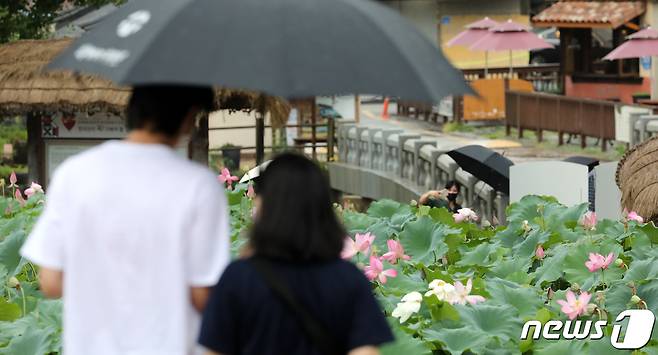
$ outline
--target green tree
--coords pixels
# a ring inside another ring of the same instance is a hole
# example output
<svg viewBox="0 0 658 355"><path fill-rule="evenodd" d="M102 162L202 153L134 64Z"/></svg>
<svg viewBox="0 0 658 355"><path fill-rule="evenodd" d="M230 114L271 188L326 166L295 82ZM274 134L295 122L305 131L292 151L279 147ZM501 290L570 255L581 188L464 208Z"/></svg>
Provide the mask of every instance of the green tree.
<svg viewBox="0 0 658 355"><path fill-rule="evenodd" d="M71 4L77 6L101 6L109 3L120 4L126 0L19 0L0 0L0 43L21 39L37 39L45 37L49 32L49 27L53 22L57 15L59 10L66 4Z"/></svg>

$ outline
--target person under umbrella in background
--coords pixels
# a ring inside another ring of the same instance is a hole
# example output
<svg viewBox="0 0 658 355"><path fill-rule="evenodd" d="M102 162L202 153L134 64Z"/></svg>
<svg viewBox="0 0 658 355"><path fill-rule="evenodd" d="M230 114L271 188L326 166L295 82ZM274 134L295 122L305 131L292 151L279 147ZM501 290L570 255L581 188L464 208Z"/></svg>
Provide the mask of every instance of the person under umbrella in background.
<svg viewBox="0 0 658 355"><path fill-rule="evenodd" d="M439 208L443 207L456 214L462 207L457 201L460 191L460 186L456 181L450 180L445 184L445 189L440 191L434 190L429 191L422 195L419 200L419 204Z"/></svg>
<svg viewBox="0 0 658 355"><path fill-rule="evenodd" d="M203 309L211 286L215 284L229 259L229 225L224 192L211 171L178 155L174 149L181 138L191 132L197 114L213 107L214 93L211 88L152 86L134 88L127 110L128 135L123 141L110 141L66 160L56 171L48 189L45 209L21 250L21 255L40 266L41 291L48 297L63 297L63 352L68 355L156 355L194 355L200 321L199 312Z"/></svg>
<svg viewBox="0 0 658 355"><path fill-rule="evenodd" d="M286 153L274 159L260 175L256 184L255 215L248 247L252 256L230 264L212 293L203 318L200 343L214 354L232 355L237 354L249 355L280 354L292 355L335 354L365 355L378 354L377 346L393 340L392 334L366 277L354 264L341 258L346 233L337 218L332 206L330 185L328 179L317 165L301 155Z"/></svg>

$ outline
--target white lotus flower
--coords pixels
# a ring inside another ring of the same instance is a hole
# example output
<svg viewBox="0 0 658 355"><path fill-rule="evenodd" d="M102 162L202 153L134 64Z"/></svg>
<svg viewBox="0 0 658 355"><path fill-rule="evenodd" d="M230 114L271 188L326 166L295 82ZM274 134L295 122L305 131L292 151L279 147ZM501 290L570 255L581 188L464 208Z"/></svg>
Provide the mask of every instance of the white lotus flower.
<svg viewBox="0 0 658 355"><path fill-rule="evenodd" d="M406 321L410 318L412 314L417 313L420 309L421 304L423 296L418 292L414 291L405 295L397 305L397 307L392 311L392 316L399 319L401 324Z"/></svg>
<svg viewBox="0 0 658 355"><path fill-rule="evenodd" d="M439 300L444 301L451 303L451 302L454 297L455 287L451 284L439 279L434 279L436 280L431 281L429 285L429 291L425 292L425 296L437 295L436 296Z"/></svg>

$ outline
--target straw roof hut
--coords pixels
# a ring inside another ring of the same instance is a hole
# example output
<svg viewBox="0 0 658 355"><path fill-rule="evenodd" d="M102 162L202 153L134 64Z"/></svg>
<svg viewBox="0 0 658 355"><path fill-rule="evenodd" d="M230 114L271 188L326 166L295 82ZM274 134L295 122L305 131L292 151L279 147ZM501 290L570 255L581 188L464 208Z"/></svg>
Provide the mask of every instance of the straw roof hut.
<svg viewBox="0 0 658 355"><path fill-rule="evenodd" d="M634 211L647 220L658 221L658 137L654 137L636 146L625 154L620 161L617 168L616 177L616 182L622 193L621 206L629 211Z"/></svg>
<svg viewBox="0 0 658 355"><path fill-rule="evenodd" d="M110 81L94 75L82 75L67 71L41 71L54 57L71 44L72 39L59 39L55 40L27 40L12 42L0 46L0 115L18 115L42 111L107 111L119 114L123 113L130 94L130 88L117 86ZM217 89L217 107L221 109L238 110L256 110L270 113L272 124L276 127L286 123L290 107L286 101L257 93L237 90Z"/></svg>

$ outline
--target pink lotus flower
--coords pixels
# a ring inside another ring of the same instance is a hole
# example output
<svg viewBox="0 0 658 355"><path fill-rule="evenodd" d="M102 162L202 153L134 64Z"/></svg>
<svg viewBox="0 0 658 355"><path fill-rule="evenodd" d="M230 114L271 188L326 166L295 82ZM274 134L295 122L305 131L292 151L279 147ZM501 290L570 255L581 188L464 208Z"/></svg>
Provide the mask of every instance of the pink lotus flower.
<svg viewBox="0 0 658 355"><path fill-rule="evenodd" d="M594 272L600 269L606 269L612 262L614 258L614 253L609 253L605 258L603 255L596 253L589 253L589 260L585 262L585 266L587 267L590 272Z"/></svg>
<svg viewBox="0 0 658 355"><path fill-rule="evenodd" d="M393 269L384 270L382 261L374 255L370 255L370 265L366 266L364 271L367 278L371 281L378 279L384 285L387 281L387 277L397 277L397 270Z"/></svg>
<svg viewBox="0 0 658 355"><path fill-rule="evenodd" d="M458 304L465 305L467 302L472 305L476 304L476 303L485 301L485 297L478 295L470 295L472 288L472 280L469 278L465 287L459 280L454 283L454 291L449 303L453 304Z"/></svg>
<svg viewBox="0 0 658 355"><path fill-rule="evenodd" d="M577 299L575 293L570 290L567 290L566 295L566 300L557 300L557 303L562 306L561 311L565 313L571 321L580 315L584 314L587 309L589 302L591 298L591 294L584 292L581 293Z"/></svg>
<svg viewBox="0 0 658 355"><path fill-rule="evenodd" d="M590 230L594 230L597 223L597 217L595 212L589 211L582 217L581 224L585 229Z"/></svg>
<svg viewBox="0 0 658 355"><path fill-rule="evenodd" d="M645 220L634 211L630 211L632 212L628 213L627 217L626 217L628 221L635 221L640 224L643 224Z"/></svg>
<svg viewBox="0 0 658 355"><path fill-rule="evenodd" d="M15 191L15 199L17 200L21 207L25 206L26 202L22 195L20 190L18 189L16 190Z"/></svg>
<svg viewBox="0 0 658 355"><path fill-rule="evenodd" d="M536 250L535 253L536 258L539 260L543 260L545 256L545 252L542 246L543 245L539 245Z"/></svg>
<svg viewBox="0 0 658 355"><path fill-rule="evenodd" d="M37 193L43 193L43 191L42 186L34 182L32 182L31 186L27 189L24 192L27 197L28 198Z"/></svg>
<svg viewBox="0 0 658 355"><path fill-rule="evenodd" d="M12 188L18 188L17 183L17 177L15 171L12 171L12 172L9 179L10 185L7 187Z"/></svg>
<svg viewBox="0 0 658 355"><path fill-rule="evenodd" d="M246 195L248 198L253 199L256 195L252 184L249 184Z"/></svg>
<svg viewBox="0 0 658 355"><path fill-rule="evenodd" d="M456 223L467 222L475 222L479 219L478 218L477 214L472 210L468 208L463 208L456 211L459 213L453 214L453 217Z"/></svg>
<svg viewBox="0 0 658 355"><path fill-rule="evenodd" d="M387 240L387 245L389 252L385 253L381 258L385 260L392 264L396 264L398 259L409 260L410 256L404 254L404 249L400 242L393 239Z"/></svg>
<svg viewBox="0 0 658 355"><path fill-rule="evenodd" d="M232 176L228 168L223 168L220 175L218 176L218 180L223 183L226 183L228 189L230 190L234 181L238 181L240 179L236 176Z"/></svg>
<svg viewBox="0 0 658 355"><path fill-rule="evenodd" d="M364 234L357 233L354 240L348 236L345 240L343 249L340 256L344 259L349 259L358 253L367 254L376 236L368 232Z"/></svg>

